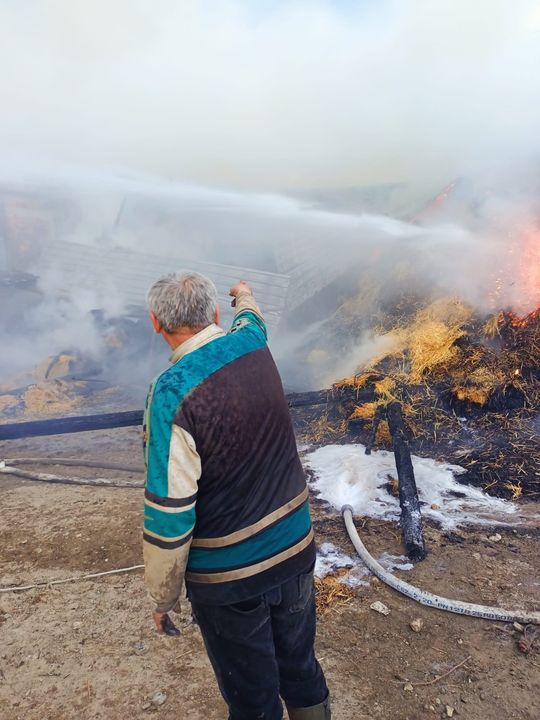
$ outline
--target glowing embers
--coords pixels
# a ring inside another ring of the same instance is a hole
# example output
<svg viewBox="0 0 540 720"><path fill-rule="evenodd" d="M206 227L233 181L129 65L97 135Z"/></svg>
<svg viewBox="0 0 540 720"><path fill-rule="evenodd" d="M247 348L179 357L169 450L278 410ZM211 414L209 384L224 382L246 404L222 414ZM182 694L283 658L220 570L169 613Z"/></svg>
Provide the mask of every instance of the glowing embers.
<svg viewBox="0 0 540 720"><path fill-rule="evenodd" d="M500 314L499 319L499 325L505 322L509 322L514 328L526 328L531 327L540 321L540 307L537 309L529 313L524 316L520 316L513 312L505 312ZM517 370L515 374L519 374Z"/></svg>

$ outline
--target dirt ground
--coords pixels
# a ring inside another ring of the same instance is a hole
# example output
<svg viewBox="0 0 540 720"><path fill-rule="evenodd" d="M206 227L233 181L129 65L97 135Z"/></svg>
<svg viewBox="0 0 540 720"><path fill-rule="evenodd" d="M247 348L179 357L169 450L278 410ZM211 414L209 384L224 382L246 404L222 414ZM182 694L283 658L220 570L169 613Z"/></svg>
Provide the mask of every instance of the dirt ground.
<svg viewBox="0 0 540 720"><path fill-rule="evenodd" d="M154 715L163 719L223 720L226 715L197 627L190 623L188 612L180 621L181 638L159 637L153 629L140 569L129 573L21 592L0 593L0 720L137 719ZM425 608L401 596L372 578L367 587L359 587L348 604L333 606L319 618L317 650L333 696L333 717L337 720L460 718L471 720L537 719L540 715L540 638L527 655L519 651L518 642L523 636L511 627ZM46 581L141 564L142 490L37 484L0 475L1 500L1 587ZM403 576L409 582L447 597L512 608L538 609L540 601L538 529L498 530L502 537L497 543L488 539L492 532L484 528L447 534L431 526L425 531L429 557ZM131 463L140 461L139 430L132 429L0 443L0 457L61 456ZM384 551L401 554L399 529L394 524L356 519L364 543L377 558ZM330 541L349 554L354 554L340 518L314 500L313 507L318 542ZM33 469L82 476L96 472L41 464ZM376 599L387 605L391 612L386 618L369 608ZM413 632L408 624L419 617L424 622L420 632ZM466 659L466 663L443 678L436 679ZM101 471L104 477L120 476L112 471Z"/></svg>

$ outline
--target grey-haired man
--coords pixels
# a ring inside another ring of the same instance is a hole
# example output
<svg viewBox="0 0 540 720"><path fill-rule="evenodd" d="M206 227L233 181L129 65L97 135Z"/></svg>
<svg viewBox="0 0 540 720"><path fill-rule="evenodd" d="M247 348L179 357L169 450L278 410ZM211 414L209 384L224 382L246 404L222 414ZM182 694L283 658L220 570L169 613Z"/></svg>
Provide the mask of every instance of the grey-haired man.
<svg viewBox="0 0 540 720"><path fill-rule="evenodd" d="M220 329L216 289L208 279L196 273L181 273L160 279L149 291L150 316L155 330L170 345L172 365L152 383L148 398L144 427L147 472L145 489L144 552L147 588L155 604L154 618L159 632L168 626L168 612L175 607L185 585L231 720L282 720L282 696L292 720L328 720L330 716L328 688L313 649L315 634L315 607L313 585L315 550L305 477L298 455L290 416L279 375L268 348L264 320L248 286L242 282L230 289L236 314L229 334Z"/></svg>

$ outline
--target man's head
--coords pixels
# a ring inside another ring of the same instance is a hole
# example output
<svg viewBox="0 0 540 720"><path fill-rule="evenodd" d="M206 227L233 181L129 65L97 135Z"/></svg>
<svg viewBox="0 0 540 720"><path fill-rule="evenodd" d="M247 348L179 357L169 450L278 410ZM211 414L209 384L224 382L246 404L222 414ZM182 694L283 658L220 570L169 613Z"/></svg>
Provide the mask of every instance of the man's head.
<svg viewBox="0 0 540 720"><path fill-rule="evenodd" d="M168 336L183 335L192 335L215 322L219 322L219 314L217 302L217 291L211 280L196 272L177 272L160 278L149 290L147 298L152 322L156 332L161 333L170 345Z"/></svg>

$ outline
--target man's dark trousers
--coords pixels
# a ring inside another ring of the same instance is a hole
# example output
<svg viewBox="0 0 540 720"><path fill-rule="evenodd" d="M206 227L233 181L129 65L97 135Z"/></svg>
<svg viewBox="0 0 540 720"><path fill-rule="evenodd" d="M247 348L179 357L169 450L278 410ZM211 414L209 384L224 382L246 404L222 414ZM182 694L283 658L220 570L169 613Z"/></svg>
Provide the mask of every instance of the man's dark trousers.
<svg viewBox="0 0 540 720"><path fill-rule="evenodd" d="M281 720L283 716L282 697L288 707L295 708L310 707L326 701L328 690L322 670L314 654L315 627L316 623L313 573L309 572L294 578L260 596L234 605L212 606L192 602L193 611L201 630L209 657L214 669L221 692L229 708L229 720Z"/></svg>

